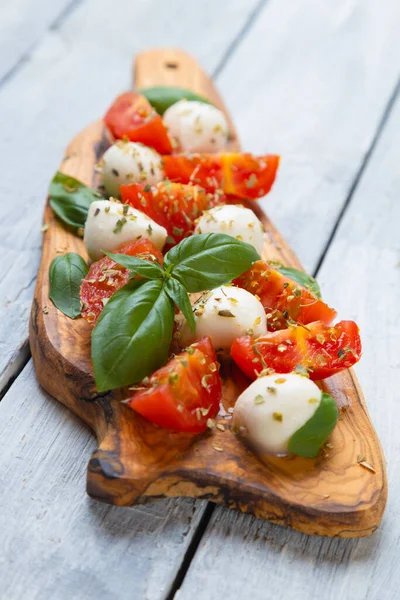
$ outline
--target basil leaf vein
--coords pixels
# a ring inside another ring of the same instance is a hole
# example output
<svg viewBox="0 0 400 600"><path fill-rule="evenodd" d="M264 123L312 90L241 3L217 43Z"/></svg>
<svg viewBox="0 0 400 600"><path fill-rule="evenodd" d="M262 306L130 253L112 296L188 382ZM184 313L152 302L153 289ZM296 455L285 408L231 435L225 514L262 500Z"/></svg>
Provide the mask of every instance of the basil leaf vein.
<svg viewBox="0 0 400 600"><path fill-rule="evenodd" d="M156 370L167 361L174 323L174 310L173 303L163 288L163 280L148 280L138 286L136 281L130 282L113 295L103 310L92 333L92 356L96 386L100 392L138 382Z"/></svg>
<svg viewBox="0 0 400 600"><path fill-rule="evenodd" d="M289 441L288 450L293 453L300 456L310 458L316 457L320 448L327 440L336 426L338 418L338 410L335 400L328 393L322 393L321 401L313 416L298 430L292 436Z"/></svg>
<svg viewBox="0 0 400 600"><path fill-rule="evenodd" d="M51 207L59 219L66 225L71 228L77 233L80 229L84 228L90 204L95 200L103 199L101 195L78 180L61 172L57 172L54 177L50 185L49 192L49 202Z"/></svg>
<svg viewBox="0 0 400 600"><path fill-rule="evenodd" d="M188 292L199 292L228 283L250 268L253 262L261 259L254 247L225 234L200 234L186 238L166 253L164 260L164 268L185 287Z"/></svg>
<svg viewBox="0 0 400 600"><path fill-rule="evenodd" d="M128 269L134 275L138 274L148 279L159 279L163 278L164 272L163 268L158 263L125 254L113 253L104 251L104 253L118 264Z"/></svg>
<svg viewBox="0 0 400 600"><path fill-rule="evenodd" d="M195 321L193 313L193 309L187 292L183 285L175 279L171 278L166 281L165 287L165 291L174 302L181 311L185 318L188 323L190 329L193 334L195 331Z"/></svg>
<svg viewBox="0 0 400 600"><path fill-rule="evenodd" d="M81 256L75 253L68 253L54 258L49 269L49 275L50 287L49 296L52 301L59 310L69 317L73 319L80 315L80 288L82 280L88 273L88 266Z"/></svg>

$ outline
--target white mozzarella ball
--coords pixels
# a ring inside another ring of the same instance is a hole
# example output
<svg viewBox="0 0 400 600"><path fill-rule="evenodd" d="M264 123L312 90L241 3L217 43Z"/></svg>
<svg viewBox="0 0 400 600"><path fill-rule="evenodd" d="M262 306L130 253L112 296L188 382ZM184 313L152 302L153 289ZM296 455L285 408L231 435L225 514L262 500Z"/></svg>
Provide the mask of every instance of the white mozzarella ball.
<svg viewBox="0 0 400 600"><path fill-rule="evenodd" d="M128 141L123 141L119 140L109 148L104 154L101 163L101 168L104 186L109 195L118 198L120 197L120 185L136 183L143 183L153 185L164 179L164 174L161 157L156 151L141 144Z"/></svg>
<svg viewBox="0 0 400 600"><path fill-rule="evenodd" d="M100 259L104 255L103 251L113 252L123 244L141 238L149 238L160 251L167 239L167 232L165 228L159 225L145 214L128 205L124 205L119 202L106 200L93 201L90 206L84 232L84 242L90 258L95 261Z"/></svg>
<svg viewBox="0 0 400 600"><path fill-rule="evenodd" d="M200 297L193 306L196 327L194 336L185 321L181 334L181 345L188 345L194 341L208 335L212 341L214 348L218 349L229 350L235 339L250 333L259 336L267 332L265 311L260 301L253 295L245 290L232 286L221 286Z"/></svg>
<svg viewBox="0 0 400 600"><path fill-rule="evenodd" d="M236 430L244 429L244 433L248 438L249 442L254 444L260 451L281 454L287 454L289 441L293 434L304 425L313 416L321 401L322 393L316 384L306 377L293 373L262 376L252 383L238 398L234 408L233 417L233 425Z"/></svg>
<svg viewBox="0 0 400 600"><path fill-rule="evenodd" d="M264 237L264 230L261 222L255 215L252 210L241 205L221 205L204 212L197 221L195 229L195 233L199 234L218 233L229 235L237 239L250 244L260 253L263 247Z"/></svg>
<svg viewBox="0 0 400 600"><path fill-rule="evenodd" d="M225 115L218 109L211 105L196 101L189 101L181 100L167 109L163 116L163 120L168 130L169 134L176 142L181 152L195 152L212 153L219 152L225 148L228 138L229 128Z"/></svg>

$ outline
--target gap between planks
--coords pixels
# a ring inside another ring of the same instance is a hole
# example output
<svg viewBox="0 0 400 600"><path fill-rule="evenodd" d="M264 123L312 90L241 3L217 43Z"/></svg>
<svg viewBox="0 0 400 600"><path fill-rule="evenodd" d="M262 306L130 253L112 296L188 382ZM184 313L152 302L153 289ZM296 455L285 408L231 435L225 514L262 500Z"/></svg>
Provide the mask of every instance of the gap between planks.
<svg viewBox="0 0 400 600"><path fill-rule="evenodd" d="M337 219L328 242L321 255L316 271L317 273L322 264L326 253L335 235L338 225L351 201L352 196L356 188L371 154L380 135L382 128L391 108L391 104L394 100L398 91L392 94L392 99L389 103L381 119L374 138L370 146L361 166L353 180L352 187L348 195L342 210ZM198 529L201 535L197 536L197 531L192 542L192 543L185 556L186 564L188 565L186 569L181 569L178 574L175 581L175 591L183 580L186 573L187 569L196 550L207 525L204 518L202 519ZM226 61L221 60L216 70L220 67L218 75L223 71L232 54L226 53ZM238 35L242 33L246 34L245 26ZM236 45L232 43L232 52L236 49ZM168 598L172 598L172 589ZM256 11L253 11L253 18ZM211 505L213 510L214 505Z"/></svg>
<svg viewBox="0 0 400 600"><path fill-rule="evenodd" d="M351 184L350 189L342 208L337 217L326 245L323 249L320 256L316 267L312 275L316 277L322 266L326 255L335 238L336 233L350 205L355 192L370 161L383 132L386 123L399 96L400 90L400 79L395 86L385 107L372 140L359 168ZM216 506L216 505L209 502L185 555L180 569L176 577L170 592L164 600L178 600L179 590L191 565L191 563L203 538Z"/></svg>
<svg viewBox="0 0 400 600"><path fill-rule="evenodd" d="M83 0L70 0L43 30L37 39L34 40L21 54L17 59L16 57L14 64L11 64L5 71L0 78L0 88L11 79L28 60L31 55L40 44L44 36L50 31L58 29L62 23L70 14Z"/></svg>
<svg viewBox="0 0 400 600"><path fill-rule="evenodd" d="M373 138L358 171L355 175L348 194L341 210L334 224L329 238L320 255L314 275L319 272L329 248L334 240L335 234L350 204L355 191L366 167L372 155L399 92L399 82L394 89L380 119ZM183 558L181 566L167 595L165 600L173 600L180 588L190 567L194 556L201 542L215 508L215 504L207 503L202 516ZM249 32L258 15L266 4L268 0L262 0L254 9L239 32L231 42L212 74L215 79L221 74L243 39ZM29 360L31 354L27 348L22 348L18 358L14 363L15 367L10 380L1 393L2 398ZM71 3L60 19L53 23L53 27L59 27L61 23L80 2L82 0L78 0Z"/></svg>
<svg viewBox="0 0 400 600"><path fill-rule="evenodd" d="M392 92L379 122L374 136L357 173L354 178L347 196L340 212L339 213L330 235L324 248L323 249L315 269L312 275L316 278L322 266L329 249L333 242L338 229L351 203L351 201L365 171L369 164L371 158L383 132L386 123L391 113L400 92L400 79L399 79Z"/></svg>

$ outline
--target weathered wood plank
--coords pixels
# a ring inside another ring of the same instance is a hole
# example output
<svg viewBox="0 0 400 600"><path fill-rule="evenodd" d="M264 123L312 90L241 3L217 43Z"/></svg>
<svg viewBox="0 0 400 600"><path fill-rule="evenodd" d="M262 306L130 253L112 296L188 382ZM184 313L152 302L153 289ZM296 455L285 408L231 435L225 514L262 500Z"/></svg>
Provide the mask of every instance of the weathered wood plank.
<svg viewBox="0 0 400 600"><path fill-rule="evenodd" d="M234 118L243 147L256 152L274 151L283 154L280 171L274 191L263 203L268 215L291 245L306 269L313 272L362 161L370 146L389 97L396 84L399 72L400 40L398 25L400 18L400 3L395 0L341 0L326 2L315 0L270 0L254 27L219 77L218 84Z"/></svg>
<svg viewBox="0 0 400 600"><path fill-rule="evenodd" d="M80 18L79 22L74 21L76 29L85 31L86 37L71 28L67 28L48 36L44 44L37 50L29 64L24 67L16 78L7 85L7 90L12 89L12 93L7 91L7 97L3 101L0 93L0 105L2 109L9 107L7 111L3 112L4 123L8 124L6 129L2 128L4 135L3 139L8 141L2 148L2 154L6 157L4 173L8 172L6 167L13 167L12 171L6 178L2 186L0 193L6 197L12 197L25 198L24 210L29 209L29 203L36 202L35 212L27 213L19 230L15 229L14 224L18 212L18 206L14 207L8 218L8 228L4 237L4 246L13 248L16 256L18 252L25 260L31 262L31 267L30 275L34 275L38 261L40 240L38 232L43 195L46 188L48 179L56 166L66 139L93 117L91 107L94 103L98 115L100 114L116 90L127 84L127 75L124 70L128 65L128 55L132 50L131 43L135 44L137 39L136 32L134 36L126 38L117 31L113 31L112 24L105 23L104 39L112 39L112 33L116 39L112 41L118 46L118 50L113 50L113 44L108 44L103 48L99 39L96 46L96 39L91 32L92 27L96 29L98 22L98 15L95 16L95 24L83 20L90 15L79 10ZM299 154L303 148L311 147L317 137L328 139L330 134L343 140L343 146L339 147L340 152L347 152L347 144L354 144L347 133L347 129L342 125L337 132L335 127L327 131L321 124L317 118L314 124L316 129L321 128L320 135L317 130L313 138L313 123L310 116L314 112L319 115L320 111L324 112L325 105L308 105L313 96L307 95L298 106L288 104L293 96L298 101L307 91L306 85L311 81L316 85L321 74L319 69L315 82L312 76L314 63L320 65L322 58L313 56L313 46L307 42L311 32L306 28L306 35L301 39L297 30L302 31L301 27L296 28L293 19L286 19L291 23L290 28L282 15L279 20L275 20L275 27L271 30L274 20L271 16L277 12L281 15L278 5L285 5L287 10L287 5L272 2L268 10L272 7L275 13L269 11L269 19L270 25L264 21L264 33L262 37L258 34L257 46L262 48L261 56L257 55L258 63L260 67L259 73L263 73L263 77L272 82L269 90L276 92L280 87L279 81L282 76L286 82L286 78L272 67L272 58L270 70L266 69L262 61L267 52L272 55L272 38L281 40L283 35L287 36L284 45L279 44L274 51L274 56L282 60L286 57L286 66L289 53L301 55L302 61L301 67L303 67L304 60L308 57L306 83L302 86L303 79L298 76L296 85L279 98L280 103L289 106L290 112L287 118L288 124L287 129L282 129L288 136L291 128L297 132L295 137L296 143L294 147ZM228 579L236 580L240 573L240 582L244 581L245 575L249 574L248 581L254 581L254 588L258 582L260 586L258 598L264 591L263 599L265 595L265 590L269 589L269 580L264 579L264 572L258 573L267 566L262 560L268 553L278 557L269 564L272 568L269 573L275 568L274 576L282 576L276 587L275 595L279 596L282 589L286 590L291 580L291 573L283 566L279 564L280 556L277 549L282 545L292 561L298 560L306 565L311 561L312 565L316 566L328 574L320 586L322 597L326 597L325 584L330 582L337 572L340 577L348 571L348 565L340 566L336 571L331 569L329 563L337 560L341 557L353 552L356 564L354 568L356 572L363 568L363 552L370 552L369 547L355 545L356 551L352 550L354 543L350 542L340 543L336 541L331 542L330 548L319 549L321 558L315 558L318 551L312 545L313 541L308 538L303 538L280 528L271 527L266 530L262 529L260 534L254 533L254 537L260 535L272 541L269 543L262 540L249 541L249 547L254 554L255 561L245 564L237 563L239 567L235 570L236 562L234 557L230 556L230 564L225 563L219 573L219 577L213 580L213 587L208 588L208 597L220 597L224 591L220 589L221 581ZM383 94L387 95L387 89L391 86L383 84L391 73L392 65L391 57L396 55L397 48L389 22L386 33L387 38L384 45L375 37L375 57L377 51L380 58L379 67L371 60L364 67L362 61L359 62L363 77L362 84L368 92L364 98L357 97L359 101L354 103L352 110L352 116L359 122L356 131L349 127L349 134L360 137L360 130L364 131L365 138L363 143L356 146L359 150L358 159L359 161L368 145L368 141L371 137L370 132L382 109L383 100ZM318 197L320 201L328 204L336 194L343 196L343 184L336 188L336 176L342 173L343 165L336 169L336 156L333 151L328 155L324 155L320 158L317 153L311 156L313 163L306 153L307 160L303 160L301 156L295 161L286 177L292 182L284 195L287 204L281 208L282 210L293 205L298 211L302 200L313 193L313 198ZM242 133L250 132L250 127L256 127L249 120L248 130L245 119L254 119L250 112L258 110L254 104L250 111L243 106L249 107L248 103L238 107L235 98L235 94L241 94L242 82L238 86L237 72L233 81L234 72L230 71L230 85L231 95L227 102L239 118L239 123ZM341 39L334 36L329 37L329 29L325 28L321 37L326 42L321 47L321 54L332 46L341 61L336 64L332 61L327 63L330 67L335 86L341 81L340 72L346 81L346 87L349 82L350 75L344 71L344 63L342 58ZM214 57L210 55L207 61L207 51L210 46L198 37L194 40L198 46L192 45L190 38L198 34L192 28L189 33L183 32L180 36L188 36L180 43L189 49L194 49L197 55L209 69L216 65ZM296 223L291 216L291 231L289 231L289 221L280 223L281 227L300 253L307 266L313 262L305 257L305 251L295 239L296 232L304 226L305 217L309 218L310 213L304 215L304 210ZM251 531L256 531L260 526L260 522L250 520L243 517L236 517L243 520L244 526L238 533L234 532L227 540L237 540L236 546L239 556L243 556L246 548L243 544L242 535L245 530L252 528ZM364 16L362 21L365 32L365 44L370 43L371 37L375 36L375 26L382 36L382 23L377 14L375 20L371 19L366 24ZM333 12L324 19L328 22L337 15L343 15L346 5L350 13L355 4L350 2L340 4L336 2L334 7L325 9ZM168 33L162 32L161 39L157 44L167 43L175 36L174 42L176 43L179 35L178 31L182 32L182 19L177 18L176 29L174 23L171 23L173 31L170 39ZM260 140L269 135L269 131L276 117L276 112L274 118L270 118L266 125L261 126L258 122L256 130ZM22 164L24 168L24 175L32 181L31 192L28 200L26 193L26 183L18 178ZM218 565L213 549L205 563L207 567L215 572ZM20 280L19 287L15 288L16 294L30 280L26 272ZM63 555L60 561L59 572L68 570L68 561ZM64 449L56 447L51 450L49 443L45 448L51 452L59 453L62 461ZM353 52L358 56L366 51L361 43L353 48ZM143 38L139 38L138 46L148 44L153 40L147 29L145 33L149 41L143 42ZM26 106L25 99L32 89L33 108ZM74 485L77 486L82 475L85 462L82 458L82 471L75 475ZM336 87L332 84L331 95L329 99L329 106L335 102ZM303 579L298 582L302 587L303 597L306 592L309 582ZM314 3L311 13L319 16L320 3ZM64 83L68 78L72 79L75 86L74 93L70 90L71 86ZM383 526L380 543L385 543L386 538L386 525ZM324 118L326 122L331 121L335 112L331 110ZM290 81L301 68L297 65L296 69L292 66ZM306 108L308 117L308 126L303 128L303 120L307 120L303 113ZM317 177L313 178L314 165L323 165L318 170ZM214 15L217 5L210 2L210 14ZM342 84L339 104L343 108L343 94L344 84ZM21 133L17 133L18 129L15 125L18 123L17 116L21 118ZM186 14L195 12L197 3L190 6ZM29 236L24 255L22 251L27 232ZM297 559L296 548L302 548L302 558ZM359 118L357 111L362 112L365 118L360 125ZM249 138L245 135L244 140L248 146L254 146ZM29 558L36 561L37 546ZM91 78L88 85L85 77L87 67ZM43 78L42 87L38 88L37 83L39 76ZM221 550L227 541L224 534L221 539ZM191 590L186 584L182 592L187 595ZM387 9L381 7L388 4L382 3L379 10L383 10L383 14L387 14ZM318 224L319 214L316 210L315 223L318 230ZM79 33L79 40L78 48L73 41ZM385 570L386 578L390 576L393 566L391 562L391 571ZM226 83L221 79L223 90L227 94ZM370 12L370 5L365 2L361 4ZM280 122L282 128L285 124L285 115L283 115ZM293 35L298 44L291 45L291 39ZM100 64L103 68L101 75L96 70ZM369 79L366 74L371 68L373 74ZM328 195L326 186L330 187L334 191ZM59 471L56 480L59 485L61 475ZM275 128L276 140L278 139L279 128ZM297 189L305 190L300 198ZM243 586L241 590L241 596L245 595L246 590ZM47 472L54 467L54 463L48 465ZM64 523L67 521L70 513L65 513ZM83 496L76 496L84 501L83 488L80 490ZM373 90L380 97L376 97L368 90ZM348 158L353 160L354 155L352 150ZM346 32L346 36L351 37L350 28ZM239 586L237 589L231 590L234 598ZM19 155L22 161L17 164L16 159ZM49 425L49 431L54 434L54 429ZM224 574L235 573L235 578ZM248 54L248 65L251 65L251 58ZM33 443L31 452L35 453L35 445ZM76 455L75 460L79 460L81 452ZM314 236L309 241L310 245L314 243ZM104 85L104 81L107 77L108 73L107 86ZM14 108L10 111L10 104L14 103ZM66 544L66 548L61 548L67 552L69 544ZM108 547L104 547L104 555L108 551ZM342 584L339 577L336 586ZM320 145L318 154L324 149ZM102 544L101 540L97 540L95 544ZM306 11L306 5L295 4L303 7ZM335 46L334 40L338 41L338 47ZM319 559L325 567L320 567ZM58 493L63 494L62 486ZM375 537L366 542L372 543ZM87 454L89 455L91 448L88 447ZM318 41L314 35L314 44ZM80 89L84 91L81 93L75 91ZM42 418L46 421L46 412ZM26 173L27 164L30 172ZM356 585L353 580L349 585ZM264 106L266 99L266 94L264 94ZM27 107L29 113L25 118ZM57 514L53 513L53 517L55 520ZM200 579L200 584L203 585L204 581ZM129 6L129 10L133 11L133 7ZM257 76L253 81L257 84ZM372 546L371 553L376 550ZM13 163L10 156L15 158ZM329 45L327 39L332 40ZM81 59L85 55L85 62ZM78 71L78 75L75 79L76 71ZM13 140L14 134L18 138ZM10 297L12 290L8 290ZM310 570L306 571L310 577ZM369 598L373 598L372 591ZM349 44L346 45L348 53ZM292 2L291 9L295 6ZM307 52L303 49L306 45ZM352 60L357 60L353 55ZM279 149L284 149L281 144ZM53 525L48 525L50 530ZM257 593L252 594L257 598ZM245 110L247 110L247 116L245 116ZM324 176L328 181L324 182ZM221 514L220 510L215 514ZM11 543L11 535L8 542ZM80 68L79 62L83 63ZM334 149L338 150L337 144ZM348 176L349 182L352 177ZM17 389L14 385L12 390ZM45 120L43 114L47 115ZM62 409L57 406L58 411ZM209 538L207 544L211 543ZM13 395L13 402L16 401ZM99 8L96 12L101 12ZM287 67L282 67L284 71ZM349 122L350 117L346 117ZM275 140L271 139L271 144ZM66 463L62 463L63 468ZM64 579L68 579L65 574ZM216 596L217 592L221 595ZM303 53L299 54L301 49ZM382 98L380 95L382 89Z"/></svg>
<svg viewBox="0 0 400 600"><path fill-rule="evenodd" d="M27 319L40 257L41 239L40 229L48 183L57 168L67 143L79 130L102 115L117 93L131 86L132 59L135 53L147 46L179 44L197 55L209 72L214 70L227 49L260 3L255 0L246 3L236 0L229 5L229 27L226 27L226 10L222 3L205 0L192 4L182 0L172 0L167 3L151 0L140 3L127 0L115 0L112 13L125 16L114 20L109 18L109 3L104 0L88 0L73 10L60 27L48 33L27 62L0 90L0 102L2 175L0 183L0 195L3 199L0 244L7 273L0 280L0 305L4 313L0 333L0 390L4 387L26 357ZM203 39L207 29L207 44Z"/></svg>
<svg viewBox="0 0 400 600"><path fill-rule="evenodd" d="M12 73L13 69L21 62L29 51L39 40L49 27L57 25L58 20L80 0L37 0L33 2L29 0L14 0L10 2L2 1L0 25L0 82Z"/></svg>
<svg viewBox="0 0 400 600"><path fill-rule="evenodd" d="M0 523L2 554L0 564L1 598L39 600L73 598L161 599L167 595L192 535L198 524L205 503L188 500L163 502L131 509L111 507L89 499L85 493L84 476L88 459L96 444L87 428L64 407L43 393L36 382L32 364L29 363L0 404Z"/></svg>
<svg viewBox="0 0 400 600"><path fill-rule="evenodd" d="M356 319L361 327L365 356L356 369L386 455L391 492L383 524L372 537L358 540L334 540L309 537L241 515L234 515L217 507L178 596L182 600L191 598L194 588L198 591L197 598L248 598L263 600L268 596L282 599L313 600L319 598L330 600L392 600L398 597L400 574L398 562L400 494L398 474L400 468L399 439L395 416L398 405L397 381L400 375L400 324L397 318L400 289L400 239L398 233L400 218L398 160L400 149L400 97L397 102L375 151L323 262L320 277L327 295L342 316Z"/></svg>

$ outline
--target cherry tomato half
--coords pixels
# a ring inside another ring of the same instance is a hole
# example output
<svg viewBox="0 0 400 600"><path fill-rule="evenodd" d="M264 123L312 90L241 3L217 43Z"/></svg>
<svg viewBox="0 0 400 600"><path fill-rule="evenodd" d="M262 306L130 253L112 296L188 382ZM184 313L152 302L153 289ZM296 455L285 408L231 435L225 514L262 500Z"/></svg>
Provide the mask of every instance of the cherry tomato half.
<svg viewBox="0 0 400 600"><path fill-rule="evenodd" d="M163 123L162 119L152 107L145 97L135 92L131 91L118 96L112 105L108 110L104 118L104 122L116 139L122 139L126 137L131 141L138 142L151 147L161 154L168 154L172 152L172 146L166 128Z"/></svg>
<svg viewBox="0 0 400 600"><path fill-rule="evenodd" d="M268 316L267 323L269 330L283 329L287 327L287 320L291 320L306 324L318 321L328 325L332 322L337 313L324 302L308 290L269 266L265 261L257 261L252 267L233 282L238 286L258 296L265 309Z"/></svg>
<svg viewBox="0 0 400 600"><path fill-rule="evenodd" d="M209 337L204 337L174 357L164 366L150 376L148 386L141 390L136 391L127 404L137 412L150 421L162 427L178 431L197 433L204 431L207 426L207 420L214 417L217 413L222 395L222 388L216 356Z"/></svg>
<svg viewBox="0 0 400 600"><path fill-rule="evenodd" d="M176 244L189 235L193 233L196 218L205 210L222 201L220 195L207 193L203 188L196 185L189 185L167 182L163 182L151 187L140 184L122 185L120 189L122 201L143 212L159 224L166 228L170 239L166 247Z"/></svg>
<svg viewBox="0 0 400 600"><path fill-rule="evenodd" d="M129 281L129 275L128 270L118 264L107 256L92 264L87 275L82 281L80 291L81 303L82 305L81 314L89 323L94 324L109 298ZM145 238L123 244L115 253L127 254L162 264L163 262L163 256L160 252L149 239Z"/></svg>
<svg viewBox="0 0 400 600"><path fill-rule="evenodd" d="M326 378L354 365L361 358L361 344L358 327L354 321L341 321L331 328L318 321L306 326L299 325L283 330L268 333L257 338L246 336L236 339L233 344L231 350L232 358L246 375L254 380L263 369L272 369L279 373L286 373L294 371L297 366L307 370L311 380L318 380Z"/></svg>
<svg viewBox="0 0 400 600"><path fill-rule="evenodd" d="M178 154L164 157L164 168L166 176L172 181L176 182L197 184L212 192L219 190L226 194L246 199L257 199L267 194L270 190L275 179L280 157L275 155L254 156L249 153L228 153L224 154Z"/></svg>

